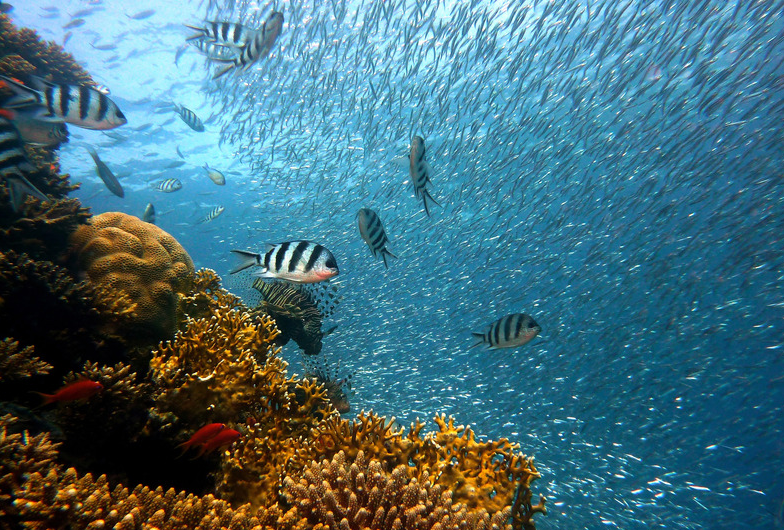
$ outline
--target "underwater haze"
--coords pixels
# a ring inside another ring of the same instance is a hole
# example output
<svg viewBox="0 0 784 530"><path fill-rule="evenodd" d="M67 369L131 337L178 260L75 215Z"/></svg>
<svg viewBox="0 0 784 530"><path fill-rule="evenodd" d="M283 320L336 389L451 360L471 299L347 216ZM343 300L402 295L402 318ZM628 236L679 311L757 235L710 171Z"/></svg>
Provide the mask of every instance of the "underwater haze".
<svg viewBox="0 0 784 530"><path fill-rule="evenodd" d="M139 216L153 202L159 226L177 238L199 267L215 268L229 288L256 304L242 274L232 275L233 249L266 251L266 244L302 239L322 244L335 255L341 272L334 280L343 299L330 320L338 329L324 340L324 354L353 378L352 413L372 409L406 424L444 412L489 438L508 437L533 457L542 476L531 488L547 497L548 514L535 520L539 529L782 529L784 523L784 1L738 0L323 1L64 1L16 0L13 21L58 42L108 90L129 123L107 132L70 128L71 140L60 148L62 167L81 188L75 195L96 213L115 210ZM207 21L228 21L259 29L274 9L284 15L283 29L265 57L213 79L220 66L185 40ZM527 345L506 349L472 348L473 332L512 312L532 315L543 331ZM413 136L423 137L430 168L428 216L399 157L408 155ZM356 215L362 207L376 211L389 239L388 269L360 237ZM119 178L126 197L115 197L100 180L86 147L92 147ZM176 114L174 104L192 110L204 123L204 132L194 131ZM169 177L181 180L183 189L168 194L154 188ZM300 370L300 354L292 343L283 351L293 370ZM203 165L223 172L226 185L216 186Z"/></svg>

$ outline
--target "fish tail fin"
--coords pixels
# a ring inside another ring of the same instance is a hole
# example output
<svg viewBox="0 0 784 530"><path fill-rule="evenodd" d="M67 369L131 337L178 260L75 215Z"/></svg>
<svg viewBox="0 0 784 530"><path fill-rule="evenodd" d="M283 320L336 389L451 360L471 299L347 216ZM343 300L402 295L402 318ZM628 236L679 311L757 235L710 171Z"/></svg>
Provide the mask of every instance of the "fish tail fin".
<svg viewBox="0 0 784 530"><path fill-rule="evenodd" d="M197 32L197 33L186 38L186 41L190 41L198 39L206 36L205 28L186 24L183 25L188 28Z"/></svg>
<svg viewBox="0 0 784 530"><path fill-rule="evenodd" d="M28 181L26 178L21 175L14 175L6 177L6 180L8 184L12 208L16 212L18 212L24 202L25 196L29 195L37 198L42 201L48 201L49 198Z"/></svg>
<svg viewBox="0 0 784 530"><path fill-rule="evenodd" d="M423 204L426 213L429 218L430 216L430 212L428 206L428 199L437 206L442 207L429 193L426 189L422 189Z"/></svg>
<svg viewBox="0 0 784 530"><path fill-rule="evenodd" d="M385 249L383 249L381 253L385 268L389 269L388 268L387 256L397 259L397 256Z"/></svg>
<svg viewBox="0 0 784 530"><path fill-rule="evenodd" d="M472 335L477 341L468 348L472 349L481 345L484 344L484 334L482 333L476 332L472 332Z"/></svg>
<svg viewBox="0 0 784 530"><path fill-rule="evenodd" d="M260 254L248 251L236 250L231 250L232 253L234 253L240 257L242 261L240 263L237 267L230 271L230 274L234 274L259 264L261 258Z"/></svg>
<svg viewBox="0 0 784 530"><path fill-rule="evenodd" d="M57 397L53 394L47 394L39 392L33 392L38 395L42 398L42 402L35 408L39 408L55 402Z"/></svg>
<svg viewBox="0 0 784 530"><path fill-rule="evenodd" d="M230 71L234 69L237 65L234 59L219 59L211 58L211 60L218 62L224 63L228 62L223 67L219 68L213 76L213 80L217 79L221 77Z"/></svg>
<svg viewBox="0 0 784 530"><path fill-rule="evenodd" d="M33 105L39 105L42 101L42 95L40 92L6 76L0 76L3 86L11 90L15 94L10 99L5 101L3 107L11 109L26 107Z"/></svg>

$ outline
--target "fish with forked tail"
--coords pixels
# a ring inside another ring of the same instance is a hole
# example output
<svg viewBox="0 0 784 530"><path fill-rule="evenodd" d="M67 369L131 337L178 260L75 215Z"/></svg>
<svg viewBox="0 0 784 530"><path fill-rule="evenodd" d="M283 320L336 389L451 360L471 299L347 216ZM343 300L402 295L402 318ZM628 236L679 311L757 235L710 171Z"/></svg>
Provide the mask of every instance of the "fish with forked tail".
<svg viewBox="0 0 784 530"><path fill-rule="evenodd" d="M334 255L327 249L321 245L307 241L293 241L276 244L270 244L266 254L255 253L250 251L234 250L230 251L241 257L242 261L240 265L231 271L231 275L252 267L259 267L252 273L256 277L281 279L299 283L314 283L327 280L339 274L339 270Z"/></svg>
<svg viewBox="0 0 784 530"><path fill-rule="evenodd" d="M511 348L521 346L529 342L540 333L541 328L531 316L526 314L512 314L501 318L491 323L481 332L473 332L472 335L478 340L471 348L482 345L487 345L489 349Z"/></svg>

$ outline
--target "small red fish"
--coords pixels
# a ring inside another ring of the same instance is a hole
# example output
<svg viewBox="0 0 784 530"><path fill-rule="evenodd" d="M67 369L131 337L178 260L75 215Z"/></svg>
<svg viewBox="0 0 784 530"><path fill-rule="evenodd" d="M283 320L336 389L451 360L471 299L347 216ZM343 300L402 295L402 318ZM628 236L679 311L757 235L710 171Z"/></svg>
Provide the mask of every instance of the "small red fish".
<svg viewBox="0 0 784 530"><path fill-rule="evenodd" d="M65 402L88 398L103 390L103 386L99 383L87 379L83 379L67 385L63 387L54 394L37 393L44 398L42 405L45 405L56 402Z"/></svg>
<svg viewBox="0 0 784 530"><path fill-rule="evenodd" d="M202 445L213 438L225 428L225 424L221 423L213 423L205 426L196 431L190 438L190 439L178 445L177 447L183 447L185 452L190 448L195 446Z"/></svg>
<svg viewBox="0 0 784 530"><path fill-rule="evenodd" d="M236 441L240 437L240 433L233 429L228 428L221 431L219 433L202 445L201 449L195 458L197 458L205 454L208 454L217 449L223 446L229 445Z"/></svg>

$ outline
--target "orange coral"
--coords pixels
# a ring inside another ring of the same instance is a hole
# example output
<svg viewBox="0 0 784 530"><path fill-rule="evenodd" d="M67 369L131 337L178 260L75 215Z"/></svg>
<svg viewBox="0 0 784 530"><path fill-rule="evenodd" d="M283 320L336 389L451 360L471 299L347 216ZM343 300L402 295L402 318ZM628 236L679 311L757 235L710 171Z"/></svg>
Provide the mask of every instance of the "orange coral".
<svg viewBox="0 0 784 530"><path fill-rule="evenodd" d="M190 290L194 272L193 262L187 253L173 237L156 226L142 221L136 217L117 212L108 212L92 218L90 223L81 227L73 233L70 239L78 270L84 272L93 284L100 285L125 294L136 304L135 321L140 330L148 330L162 337L169 336L176 330L179 322L179 306L182 295Z"/></svg>

